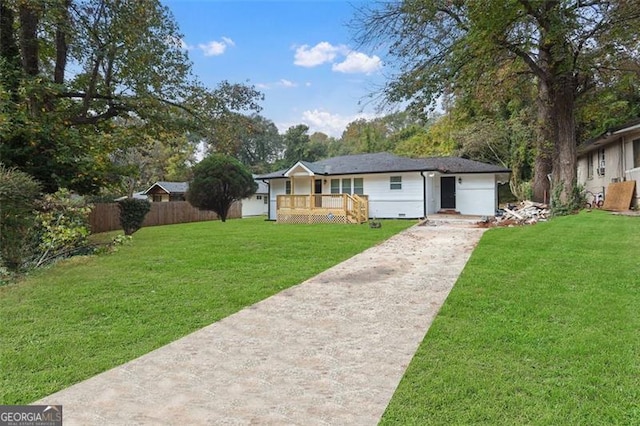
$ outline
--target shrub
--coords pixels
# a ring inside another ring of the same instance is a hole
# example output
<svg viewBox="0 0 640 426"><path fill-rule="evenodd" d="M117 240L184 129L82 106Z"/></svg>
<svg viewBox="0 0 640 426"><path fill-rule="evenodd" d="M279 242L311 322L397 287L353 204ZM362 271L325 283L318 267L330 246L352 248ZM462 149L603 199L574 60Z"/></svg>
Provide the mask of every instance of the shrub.
<svg viewBox="0 0 640 426"><path fill-rule="evenodd" d="M191 205L202 210L211 210L217 213L222 222L226 221L229 209L233 202L250 196L255 193L257 186L250 171L241 163L234 158L219 154L212 154L204 159L193 168L194 176L187 194L187 199Z"/></svg>
<svg viewBox="0 0 640 426"><path fill-rule="evenodd" d="M91 205L87 205L82 197L75 196L65 189L61 189L55 193L45 195L38 203L37 221L38 225L38 253L33 265L37 267L63 257L67 257L89 251L88 237L90 233L89 215L91 211Z"/></svg>
<svg viewBox="0 0 640 426"><path fill-rule="evenodd" d="M150 201L128 198L117 202L120 210L120 223L126 236L131 235L141 228L145 217L152 207Z"/></svg>
<svg viewBox="0 0 640 426"><path fill-rule="evenodd" d="M41 187L39 183L29 175L14 168L7 168L0 163L0 259L7 269L14 271L21 270L32 256L36 245L35 241L34 228L36 223L35 202L40 195Z"/></svg>

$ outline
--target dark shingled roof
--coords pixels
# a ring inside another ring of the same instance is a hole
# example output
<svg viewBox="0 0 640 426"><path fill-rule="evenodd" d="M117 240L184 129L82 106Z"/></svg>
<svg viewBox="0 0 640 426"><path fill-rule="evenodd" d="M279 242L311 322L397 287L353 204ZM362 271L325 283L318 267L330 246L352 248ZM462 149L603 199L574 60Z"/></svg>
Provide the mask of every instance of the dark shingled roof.
<svg viewBox="0 0 640 426"><path fill-rule="evenodd" d="M186 193L189 186L189 182L176 182L158 181L142 194L148 194L149 191L156 186L158 186L164 190L168 193L172 194L179 193Z"/></svg>
<svg viewBox="0 0 640 426"><path fill-rule="evenodd" d="M446 174L465 173L507 173L511 171L506 168L457 157L435 157L415 159L397 156L389 153L368 153L335 157L315 162L299 161L316 175L337 175L421 171L434 171ZM268 179L281 178L290 169L285 169L275 172L258 176L258 179Z"/></svg>

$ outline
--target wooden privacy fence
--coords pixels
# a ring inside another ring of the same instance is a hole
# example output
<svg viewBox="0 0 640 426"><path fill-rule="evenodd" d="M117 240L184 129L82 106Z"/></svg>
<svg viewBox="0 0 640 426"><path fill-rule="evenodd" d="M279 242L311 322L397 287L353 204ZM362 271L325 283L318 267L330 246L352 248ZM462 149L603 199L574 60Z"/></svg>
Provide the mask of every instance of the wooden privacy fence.
<svg viewBox="0 0 640 426"><path fill-rule="evenodd" d="M151 209L146 216L142 226L144 227L193 222L203 221L218 220L218 215L211 211L202 211L192 206L187 201L176 201L174 202L155 202L151 203ZM122 229L119 220L120 211L117 203L96 203L90 215L90 225L92 233L108 232L109 231ZM240 201L232 204L227 217L229 219L242 217L242 210Z"/></svg>

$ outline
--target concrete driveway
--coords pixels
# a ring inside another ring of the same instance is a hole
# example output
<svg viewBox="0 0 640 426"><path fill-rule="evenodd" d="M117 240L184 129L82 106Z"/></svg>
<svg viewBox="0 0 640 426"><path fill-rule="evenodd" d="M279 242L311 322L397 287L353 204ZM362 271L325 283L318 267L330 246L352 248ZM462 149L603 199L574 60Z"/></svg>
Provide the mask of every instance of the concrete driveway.
<svg viewBox="0 0 640 426"><path fill-rule="evenodd" d="M277 425L374 425L378 423L404 372L439 309L446 298L484 230L469 226L443 223L437 226L415 226L297 286L293 287L146 355L40 400L37 404L63 404L64 425L174 424L179 425L221 424L228 425L272 424Z"/></svg>

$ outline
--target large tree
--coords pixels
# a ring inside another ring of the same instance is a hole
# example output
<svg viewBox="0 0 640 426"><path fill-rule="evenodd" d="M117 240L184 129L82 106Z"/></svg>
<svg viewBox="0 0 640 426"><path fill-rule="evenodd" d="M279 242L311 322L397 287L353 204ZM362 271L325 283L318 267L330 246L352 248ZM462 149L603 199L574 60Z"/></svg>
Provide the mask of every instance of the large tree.
<svg viewBox="0 0 640 426"><path fill-rule="evenodd" d="M280 135L276 126L273 122L255 113L248 115L232 112L225 115L223 119L212 120L213 124L203 139L205 150L210 153L218 153L232 156L238 159L255 173L265 173L269 171L274 163L283 158L285 150L283 136Z"/></svg>
<svg viewBox="0 0 640 426"><path fill-rule="evenodd" d="M289 127L283 137L285 148L284 160L289 166L298 161L304 160L305 161L315 161L318 159L309 157L308 149L310 141L308 133L309 127L303 123L298 125Z"/></svg>
<svg viewBox="0 0 640 426"><path fill-rule="evenodd" d="M235 158L221 154L211 154L193 167L193 179L190 184L187 194L187 201L194 206L202 210L210 210L217 213L222 222L226 221L232 203L248 197L254 194L258 186L249 170Z"/></svg>
<svg viewBox="0 0 640 426"><path fill-rule="evenodd" d="M213 90L203 87L191 73L191 64L182 46L181 35L168 9L157 0L0 0L0 93L4 120L0 122L0 156L7 165L15 166L37 178L48 192L62 185L84 192L95 192L112 175L110 156L114 150L128 148L153 137L157 140L174 139L189 129L204 135L210 132L215 122L223 120L233 112L258 109L257 102L262 96L251 87L223 82Z"/></svg>
<svg viewBox="0 0 640 426"><path fill-rule="evenodd" d="M638 64L638 32L629 30L640 23L640 1L525 0L497 1L406 0L399 2L390 2L363 9L359 19L359 41L387 46L389 63L395 64L397 73L384 88L384 98L390 102L407 102L413 110L424 114L445 91L468 90L500 69L508 73L494 80L487 90L493 90L506 81L519 81L530 86L531 80L526 74L535 77L538 118L537 157L535 167L534 194L539 199L547 188L547 174L551 175L551 191L555 194L558 205L570 205L574 200L576 179L576 110L578 98L602 83L604 75L624 76L630 69L629 64Z"/></svg>

